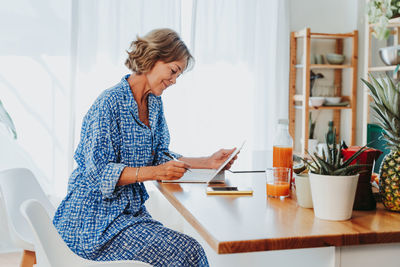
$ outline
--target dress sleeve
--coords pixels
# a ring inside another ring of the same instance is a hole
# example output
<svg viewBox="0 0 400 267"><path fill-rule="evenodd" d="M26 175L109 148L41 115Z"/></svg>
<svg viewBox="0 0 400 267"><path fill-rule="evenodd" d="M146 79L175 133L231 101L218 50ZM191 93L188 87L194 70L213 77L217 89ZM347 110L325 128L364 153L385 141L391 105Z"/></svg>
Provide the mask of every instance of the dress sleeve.
<svg viewBox="0 0 400 267"><path fill-rule="evenodd" d="M86 172L94 184L101 192L104 198L112 198L115 196L114 192L122 171L127 165L118 162L119 158L120 143L118 136L120 135L115 117L113 118L110 105L104 100L95 106L86 120L85 131L83 138L83 158Z"/></svg>
<svg viewBox="0 0 400 267"><path fill-rule="evenodd" d="M158 129L156 134L160 135L158 144L156 148L155 160L155 164L158 165L162 164L170 160L164 156L163 152L167 152L174 156L174 157L178 159L183 156L177 153L176 153L169 150L170 138L168 127L165 119L163 109L161 104L161 110L159 116Z"/></svg>

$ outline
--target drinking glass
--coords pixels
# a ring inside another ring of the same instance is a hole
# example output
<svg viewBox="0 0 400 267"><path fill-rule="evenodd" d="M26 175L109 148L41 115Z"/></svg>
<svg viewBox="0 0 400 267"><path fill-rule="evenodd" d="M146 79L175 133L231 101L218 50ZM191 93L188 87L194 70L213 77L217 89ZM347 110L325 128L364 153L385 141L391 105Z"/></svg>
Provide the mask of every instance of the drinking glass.
<svg viewBox="0 0 400 267"><path fill-rule="evenodd" d="M290 168L280 167L274 167L272 168L267 168L266 171L266 192L268 197L279 198L285 198L289 196L290 192Z"/></svg>

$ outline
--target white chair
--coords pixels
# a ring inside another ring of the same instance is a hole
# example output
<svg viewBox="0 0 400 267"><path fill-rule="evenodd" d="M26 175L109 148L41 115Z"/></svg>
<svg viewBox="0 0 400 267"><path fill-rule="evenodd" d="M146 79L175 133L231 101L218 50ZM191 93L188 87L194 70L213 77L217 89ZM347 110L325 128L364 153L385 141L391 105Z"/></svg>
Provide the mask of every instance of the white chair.
<svg viewBox="0 0 400 267"><path fill-rule="evenodd" d="M97 266L122 267L127 266L138 267L151 266L151 265L137 261L113 261L101 262L88 260L81 257L72 252L65 243L50 220L47 211L39 201L33 199L27 200L20 207L21 212L28 222L34 235L34 241L37 257L39 267L68 267L72 266L77 267L89 266L93 267Z"/></svg>
<svg viewBox="0 0 400 267"><path fill-rule="evenodd" d="M33 235L29 226L19 210L20 205L27 199L38 199L46 208L46 212L52 216L54 215L55 209L53 205L50 202L31 171L24 168L17 168L6 170L0 172L0 192L3 199L10 235L14 245L24 250L20 267L31 266L36 262L33 241Z"/></svg>
<svg viewBox="0 0 400 267"><path fill-rule="evenodd" d="M35 163L32 158L26 150L20 146L16 140L12 138L7 128L0 121L0 171L7 170L13 168L26 168L32 171L35 177L39 180L45 181L46 175L38 167ZM8 226L7 217L4 206L3 199L2 195L0 193L0 249L7 251L19 248L14 244L14 243L10 236L10 230Z"/></svg>

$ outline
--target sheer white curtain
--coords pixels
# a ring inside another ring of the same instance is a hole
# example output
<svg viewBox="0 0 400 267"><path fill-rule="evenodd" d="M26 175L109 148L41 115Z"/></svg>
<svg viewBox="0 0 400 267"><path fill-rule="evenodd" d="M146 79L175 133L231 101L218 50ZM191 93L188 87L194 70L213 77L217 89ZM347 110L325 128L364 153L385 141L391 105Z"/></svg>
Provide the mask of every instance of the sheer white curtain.
<svg viewBox="0 0 400 267"><path fill-rule="evenodd" d="M193 2L191 45L196 61L195 69L182 76L175 87L166 92L164 98L166 112L172 138L171 148L181 153L192 156L211 153L221 147L231 147L237 145L243 140L247 140L244 151L234 168L251 168L251 151L271 149L275 127L278 118L287 118L288 99L289 27L287 2L278 0L265 1L261 0L219 0L202 0Z"/></svg>
<svg viewBox="0 0 400 267"><path fill-rule="evenodd" d="M209 154L221 147L233 147L246 138L247 142L244 152L267 149L271 146L277 117L287 117L288 70L289 36L286 1L272 0L218 0L186 1L174 0L88 0L38 1L21 0L2 3L0 10L0 98L14 120L19 135L18 143L31 157L37 166L41 181L48 191L64 197L73 162L72 156L78 142L82 118L100 92L118 82L124 74L129 72L124 65L126 55L125 51L137 34L142 35L155 28L168 27L180 32L185 42L192 48L196 61L195 68L178 79L178 83L164 93L164 106L172 139L171 149L188 156L197 156ZM237 168L250 163L238 160Z"/></svg>
<svg viewBox="0 0 400 267"><path fill-rule="evenodd" d="M14 162L10 166L29 167L34 172L47 192L56 192L60 185L64 183L67 177L67 158L68 122L69 118L68 105L69 77L70 11L70 1L56 1L46 0L38 1L21 0L17 1L2 1L0 11L0 98L14 121L19 138L14 143L15 151L9 151L4 147L0 146L0 153ZM12 157L18 153L20 157ZM32 163L26 165L27 160Z"/></svg>
<svg viewBox="0 0 400 267"><path fill-rule="evenodd" d="M75 6L77 23L76 28L72 30L73 37L76 41L75 52L72 53L75 58L75 68L72 77L74 86L70 89L75 90L71 95L72 102L71 111L73 118L70 131L73 135L70 141L70 158L69 168L76 164L72 159L73 153L79 141L82 120L91 105L101 92L119 82L124 75L131 72L124 65L127 55L126 51L137 35L143 35L155 28L171 28L179 33L181 26L181 0L127 0L123 1L95 0L89 1L77 1ZM182 222L179 215L153 187L151 183L145 183L151 196L146 205L149 210L156 219L161 220L166 226L182 231Z"/></svg>
<svg viewBox="0 0 400 267"><path fill-rule="evenodd" d="M168 27L180 32L181 0L120 0L116 1L100 0L64 0L55 2L50 0L34 1L20 0L1 3L0 18L0 99L13 119L18 133L17 142L30 158L36 167L34 171L47 192L61 197L65 196L67 182L73 163L72 157L78 141L82 119L91 104L101 91L119 82L123 75L129 72L124 66L125 52L137 34L144 34L155 28Z"/></svg>
<svg viewBox="0 0 400 267"><path fill-rule="evenodd" d="M77 11L76 18L78 22L76 28L73 32L76 36L76 75L73 88L72 101L72 108L75 112L74 116L75 120L72 125L74 129L73 147L75 149L79 141L79 136L83 117L93 102L102 91L118 83L124 75L130 72L124 65L127 55L126 51L137 35L143 35L155 28L161 28L168 27L180 32L180 0L154 0L150 1L142 0L111 1L105 0L92 0L88 1L77 1ZM73 150L70 150L71 158Z"/></svg>

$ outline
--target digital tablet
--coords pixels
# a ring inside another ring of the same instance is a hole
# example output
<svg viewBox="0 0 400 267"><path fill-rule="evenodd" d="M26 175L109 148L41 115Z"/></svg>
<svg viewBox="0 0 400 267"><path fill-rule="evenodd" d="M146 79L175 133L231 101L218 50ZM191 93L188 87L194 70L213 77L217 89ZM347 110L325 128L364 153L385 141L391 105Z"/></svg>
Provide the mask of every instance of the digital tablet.
<svg viewBox="0 0 400 267"><path fill-rule="evenodd" d="M164 180L161 182L180 183L223 183L225 180L225 176L223 171L222 171L225 166L238 154L244 145L245 141L241 145L241 146L236 148L225 162L224 161L218 169L191 169L191 172L187 171L180 179L176 180Z"/></svg>

